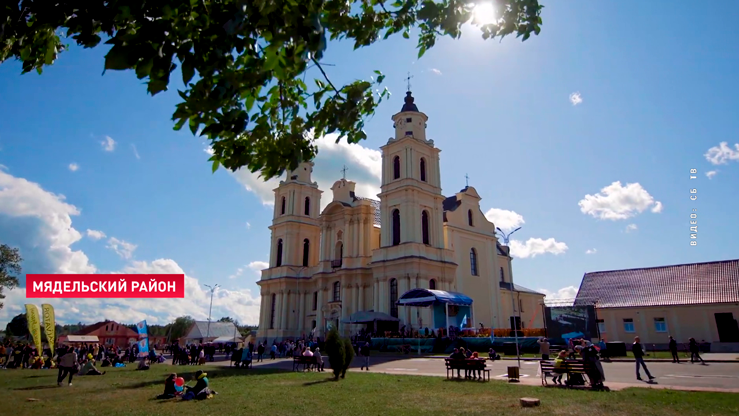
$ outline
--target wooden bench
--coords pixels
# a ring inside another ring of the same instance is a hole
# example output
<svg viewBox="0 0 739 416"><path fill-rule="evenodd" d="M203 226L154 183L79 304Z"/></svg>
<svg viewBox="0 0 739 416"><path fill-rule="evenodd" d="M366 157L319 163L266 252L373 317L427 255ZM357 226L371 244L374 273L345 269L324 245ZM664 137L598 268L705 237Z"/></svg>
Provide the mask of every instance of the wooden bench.
<svg viewBox="0 0 739 416"><path fill-rule="evenodd" d="M453 377L454 370L460 371L461 370L465 370L466 376L474 375L476 371L480 371L482 375L482 381L490 381L490 370L486 368L486 359L458 359L446 358L445 363L447 371L447 378L449 379Z"/></svg>
<svg viewBox="0 0 739 416"><path fill-rule="evenodd" d="M547 374L552 376L559 374L565 374L569 377L572 374L579 374L586 375L586 363L582 360L565 360L563 366L559 368L555 373L554 360L541 360L540 363L542 386L548 385L547 378ZM569 382L565 382L566 386L570 386Z"/></svg>
<svg viewBox="0 0 739 416"><path fill-rule="evenodd" d="M293 371L303 371L310 369L313 366L317 366L317 361L315 356L294 356L293 359ZM302 370L300 368L302 365Z"/></svg>

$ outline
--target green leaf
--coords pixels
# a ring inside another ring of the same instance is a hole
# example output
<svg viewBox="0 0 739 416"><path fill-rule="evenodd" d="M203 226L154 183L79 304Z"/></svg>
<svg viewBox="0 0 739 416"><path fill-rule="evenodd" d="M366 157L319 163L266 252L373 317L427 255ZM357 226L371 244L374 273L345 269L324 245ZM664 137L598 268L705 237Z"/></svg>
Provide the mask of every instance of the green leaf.
<svg viewBox="0 0 739 416"><path fill-rule="evenodd" d="M183 83L187 86L194 75L195 70L192 61L195 59L191 56L186 57L182 64L181 68L182 74Z"/></svg>
<svg viewBox="0 0 739 416"><path fill-rule="evenodd" d="M119 45L114 45L105 56L105 70L111 69L112 70L124 70L130 68L129 61L129 54L128 50L124 47Z"/></svg>
<svg viewBox="0 0 739 416"><path fill-rule="evenodd" d="M404 31L402 35L404 37L402 38L409 39L410 35L409 37L409 33L408 31Z"/></svg>
<svg viewBox="0 0 739 416"><path fill-rule="evenodd" d="M220 160L216 159L214 159L212 165L212 173L215 173L218 169L221 163L220 164Z"/></svg>

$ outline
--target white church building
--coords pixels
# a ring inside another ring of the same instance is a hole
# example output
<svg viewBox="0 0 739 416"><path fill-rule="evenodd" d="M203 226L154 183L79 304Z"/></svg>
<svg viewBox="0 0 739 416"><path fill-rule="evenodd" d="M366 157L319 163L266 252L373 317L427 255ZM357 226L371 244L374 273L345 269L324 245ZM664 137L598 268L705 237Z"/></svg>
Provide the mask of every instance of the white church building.
<svg viewBox="0 0 739 416"><path fill-rule="evenodd" d="M259 284L261 291L259 337L273 339L295 338L308 334L315 328L316 336L324 336L327 326L336 325L346 335L358 330L359 326L343 323L352 314L369 311L382 312L400 320L400 325L415 329L431 327L434 320L430 308L417 308L397 305L399 298L410 289L421 288L462 293L473 300L471 327L481 324L489 328L511 328L515 316L521 316L522 327L543 328L542 303L544 295L511 283L512 267L509 247L499 244L494 224L486 219L480 207L480 197L475 189L468 186L449 198L442 195L439 150L426 136L428 116L417 109L412 93L408 91L401 111L393 116L394 134L382 148L382 177L381 192L376 199L355 194L355 182L341 178L332 185L332 202L320 211L322 192L311 178L313 162L302 163L283 180L275 190L275 208L271 231L269 268L263 270Z"/></svg>

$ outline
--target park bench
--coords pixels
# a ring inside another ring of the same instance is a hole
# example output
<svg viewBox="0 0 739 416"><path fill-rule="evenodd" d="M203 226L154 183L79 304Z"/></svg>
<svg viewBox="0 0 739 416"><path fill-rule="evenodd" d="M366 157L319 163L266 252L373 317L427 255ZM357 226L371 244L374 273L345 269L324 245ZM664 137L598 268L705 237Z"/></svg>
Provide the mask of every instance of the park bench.
<svg viewBox="0 0 739 416"><path fill-rule="evenodd" d="M304 371L311 368L313 366L317 365L317 361L315 356L295 356L293 362L293 371ZM302 365L302 370L300 369Z"/></svg>
<svg viewBox="0 0 739 416"><path fill-rule="evenodd" d="M586 374L586 363L582 360L565 360L564 365L558 369L558 373L555 373L554 360L541 360L540 365L542 385L544 386L548 385L547 379L547 375L553 376L556 374L566 374L568 380L564 383L568 386L572 386L569 383L570 374L580 374L584 377Z"/></svg>
<svg viewBox="0 0 739 416"><path fill-rule="evenodd" d="M467 373L468 371L473 372L481 371L483 381L490 381L490 370L486 368L486 359L458 359L446 358L445 361L447 372L447 379L453 378L454 372L456 370L465 370L465 373L469 375L473 375L477 373Z"/></svg>

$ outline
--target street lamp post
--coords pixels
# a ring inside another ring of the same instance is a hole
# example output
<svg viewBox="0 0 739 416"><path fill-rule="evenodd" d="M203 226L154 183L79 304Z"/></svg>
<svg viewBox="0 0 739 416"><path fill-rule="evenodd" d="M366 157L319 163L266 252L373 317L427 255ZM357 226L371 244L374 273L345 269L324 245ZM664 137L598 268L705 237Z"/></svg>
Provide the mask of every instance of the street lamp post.
<svg viewBox="0 0 739 416"><path fill-rule="evenodd" d="M215 291L219 286L219 284L212 286L206 284L205 286L209 288L210 288L211 294L211 295L208 320L207 330L206 339L209 338L209 331L211 320L213 297Z"/></svg>
<svg viewBox="0 0 739 416"><path fill-rule="evenodd" d="M520 355L520 351L518 335L519 327L521 323L520 311L516 315L516 301L514 294L515 287L513 282L512 271L512 264L511 266L512 259L510 252L510 246L508 246L510 239L510 235L521 229L523 227L519 227L507 234L498 227L495 228L502 236L505 245L509 247L508 255L511 259L509 262L509 268L510 290L512 307L513 317L513 327L515 339L518 367L521 368ZM518 309L520 310L520 304Z"/></svg>

